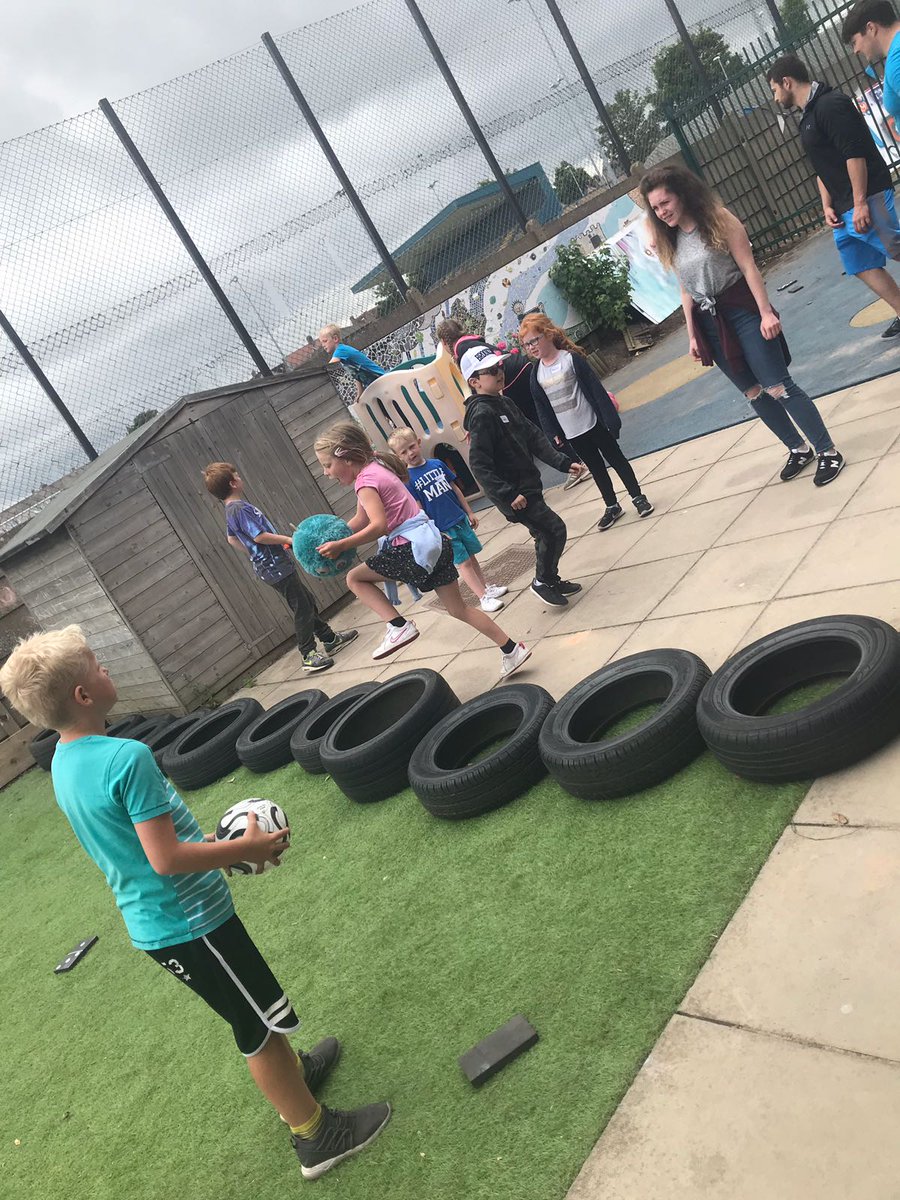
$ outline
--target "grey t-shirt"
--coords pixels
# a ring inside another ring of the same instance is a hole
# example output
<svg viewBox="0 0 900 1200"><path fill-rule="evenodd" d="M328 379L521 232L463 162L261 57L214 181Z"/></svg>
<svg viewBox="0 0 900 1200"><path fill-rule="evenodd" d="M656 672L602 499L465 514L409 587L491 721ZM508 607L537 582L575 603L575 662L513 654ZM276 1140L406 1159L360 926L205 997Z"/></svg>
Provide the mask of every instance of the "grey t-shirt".
<svg viewBox="0 0 900 1200"><path fill-rule="evenodd" d="M689 233L679 230L674 261L674 271L682 287L702 308L711 310L715 308L714 298L738 280L742 273L736 262L728 252L709 248L703 241L699 228Z"/></svg>
<svg viewBox="0 0 900 1200"><path fill-rule="evenodd" d="M562 349L556 360L550 364L540 362L537 369L537 379L546 394L566 439L586 433L596 425L597 417L577 381L571 353Z"/></svg>

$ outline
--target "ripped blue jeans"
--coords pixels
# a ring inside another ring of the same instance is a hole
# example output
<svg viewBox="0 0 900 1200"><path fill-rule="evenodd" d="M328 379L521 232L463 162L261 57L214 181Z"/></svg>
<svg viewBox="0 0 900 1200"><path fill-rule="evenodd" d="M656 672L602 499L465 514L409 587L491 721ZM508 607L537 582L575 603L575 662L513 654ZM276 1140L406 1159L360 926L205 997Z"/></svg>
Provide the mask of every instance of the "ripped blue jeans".
<svg viewBox="0 0 900 1200"><path fill-rule="evenodd" d="M731 306L720 306L720 310L737 337L746 363L746 371L736 373L725 357L715 320L708 312L695 312L695 319L700 323L717 367L746 396L760 419L789 450L798 449L806 439L818 455L833 448L833 442L815 404L792 378L786 365L780 339L768 341L761 335L759 314ZM765 389L756 397L748 396L758 387Z"/></svg>

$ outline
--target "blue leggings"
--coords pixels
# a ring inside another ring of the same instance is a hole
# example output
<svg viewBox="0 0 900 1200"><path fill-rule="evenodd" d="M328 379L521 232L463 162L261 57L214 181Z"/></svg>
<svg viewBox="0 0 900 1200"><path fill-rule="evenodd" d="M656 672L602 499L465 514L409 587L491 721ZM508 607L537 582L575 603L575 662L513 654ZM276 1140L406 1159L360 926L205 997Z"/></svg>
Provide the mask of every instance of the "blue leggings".
<svg viewBox="0 0 900 1200"><path fill-rule="evenodd" d="M725 357L715 320L709 313L700 311L694 315L709 343L715 363L727 378L744 394L759 386L764 390L750 403L761 420L790 450L798 449L807 439L818 455L833 447L833 442L814 402L796 383L789 374L780 339L767 340L761 335L759 314L731 306L720 306L720 311L732 328L740 344L746 364L745 372L735 372ZM766 389L783 387L783 395L774 398Z"/></svg>

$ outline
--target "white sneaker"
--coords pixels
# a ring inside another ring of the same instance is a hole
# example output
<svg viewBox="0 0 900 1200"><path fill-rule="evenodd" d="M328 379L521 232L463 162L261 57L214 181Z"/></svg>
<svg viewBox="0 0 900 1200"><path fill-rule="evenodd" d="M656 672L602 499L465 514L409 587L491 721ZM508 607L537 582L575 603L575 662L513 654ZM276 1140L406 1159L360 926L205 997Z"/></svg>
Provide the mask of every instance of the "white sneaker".
<svg viewBox="0 0 900 1200"><path fill-rule="evenodd" d="M487 590L479 603L481 610L489 613L498 611L504 607L504 602L498 597L491 595Z"/></svg>
<svg viewBox="0 0 900 1200"><path fill-rule="evenodd" d="M501 658L502 660L500 678L504 679L513 673L529 659L531 655L531 650L526 647L524 643L518 642L513 651L507 654L502 652Z"/></svg>
<svg viewBox="0 0 900 1200"><path fill-rule="evenodd" d="M494 598L498 598L504 596L508 593L508 587L503 585L486 584L485 591L485 595Z"/></svg>
<svg viewBox="0 0 900 1200"><path fill-rule="evenodd" d="M419 637L419 632L414 622L409 620L401 627L397 627L388 623L384 639L371 657L376 660L386 657L397 651L403 646Z"/></svg>

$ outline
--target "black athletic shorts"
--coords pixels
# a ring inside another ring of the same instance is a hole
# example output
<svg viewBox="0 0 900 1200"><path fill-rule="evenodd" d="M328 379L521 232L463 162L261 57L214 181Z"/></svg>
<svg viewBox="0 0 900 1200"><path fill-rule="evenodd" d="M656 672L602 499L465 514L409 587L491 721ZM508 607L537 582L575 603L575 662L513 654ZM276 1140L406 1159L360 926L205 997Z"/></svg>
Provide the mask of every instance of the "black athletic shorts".
<svg viewBox="0 0 900 1200"><path fill-rule="evenodd" d="M383 550L364 560L367 566L386 579L415 586L422 593L432 591L438 587L449 585L458 579L458 573L453 563L453 547L447 536L442 536L442 549L434 568L429 572L415 561L410 543L404 543L398 546L387 545Z"/></svg>
<svg viewBox="0 0 900 1200"><path fill-rule="evenodd" d="M212 932L197 939L147 953L192 990L231 1025L237 1046L246 1057L252 1057L264 1048L272 1032L288 1034L297 1030L299 1022L290 1002L238 917L234 915Z"/></svg>

